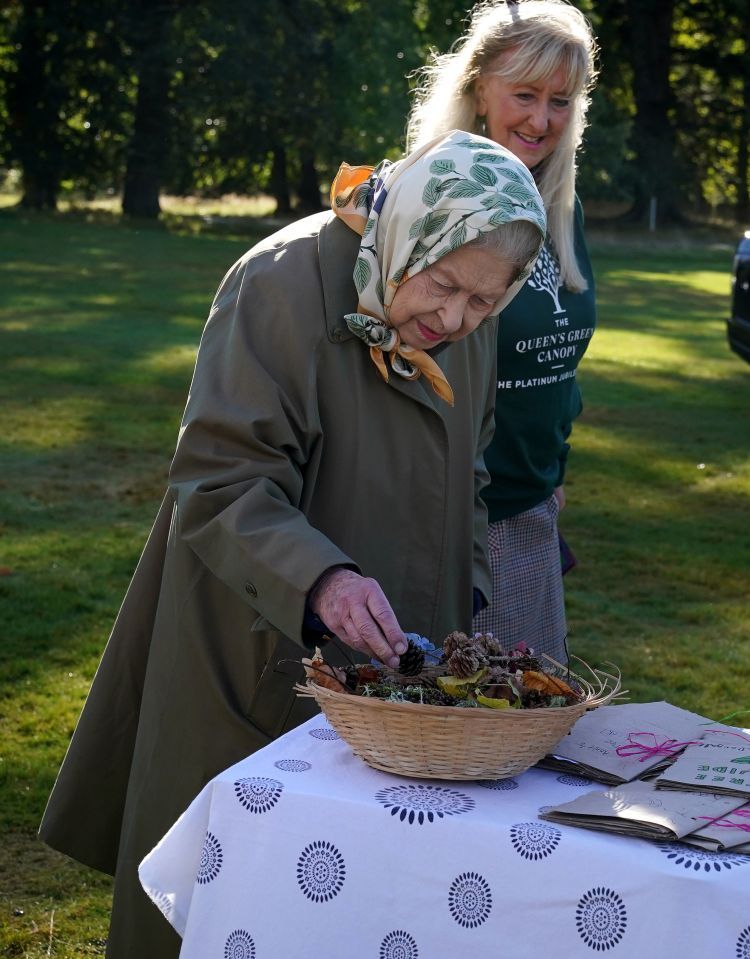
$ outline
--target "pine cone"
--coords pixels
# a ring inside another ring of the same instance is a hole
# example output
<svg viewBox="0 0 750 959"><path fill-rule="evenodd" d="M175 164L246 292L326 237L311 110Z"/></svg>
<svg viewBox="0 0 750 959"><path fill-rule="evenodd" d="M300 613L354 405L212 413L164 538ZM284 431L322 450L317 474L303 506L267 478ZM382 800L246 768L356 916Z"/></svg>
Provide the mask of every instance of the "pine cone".
<svg viewBox="0 0 750 959"><path fill-rule="evenodd" d="M496 639L492 633L476 633L474 639L481 646L489 657L495 658L504 656L504 651L498 639Z"/></svg>
<svg viewBox="0 0 750 959"><path fill-rule="evenodd" d="M454 631L445 638L443 645L443 652L447 660L450 657L456 649L465 645L470 641L468 636L464 633L460 631Z"/></svg>
<svg viewBox="0 0 750 959"><path fill-rule="evenodd" d="M520 655L520 656L509 658L507 666L509 671L514 672L519 669L523 671L530 670L542 670L542 667L538 659L529 655Z"/></svg>
<svg viewBox="0 0 750 959"><path fill-rule="evenodd" d="M416 676L424 669L425 657L424 651L411 640L409 640L406 651L402 654L399 660L398 672L406 676Z"/></svg>
<svg viewBox="0 0 750 959"><path fill-rule="evenodd" d="M488 660L485 654L475 646L465 645L456 648L448 658L447 662L447 666L451 674L460 678L466 678L470 676L482 667L487 665Z"/></svg>

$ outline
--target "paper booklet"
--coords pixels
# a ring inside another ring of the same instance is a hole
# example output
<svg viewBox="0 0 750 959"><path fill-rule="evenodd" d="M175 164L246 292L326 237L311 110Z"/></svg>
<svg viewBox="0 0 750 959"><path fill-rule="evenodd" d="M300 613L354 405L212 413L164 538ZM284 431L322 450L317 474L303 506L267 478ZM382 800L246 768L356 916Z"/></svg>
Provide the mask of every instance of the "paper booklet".
<svg viewBox="0 0 750 959"><path fill-rule="evenodd" d="M750 798L750 742L744 745L733 745L740 740L728 737L717 743L714 736L711 740L688 746L669 768L660 774L654 782L659 790L706 791L737 797L747 802Z"/></svg>
<svg viewBox="0 0 750 959"><path fill-rule="evenodd" d="M701 741L712 745L723 746L730 748L735 747L746 747L750 748L750 729L731 726L723 724L719 722L709 724L705 727L705 731Z"/></svg>
<svg viewBox="0 0 750 959"><path fill-rule="evenodd" d="M718 852L729 851L734 854L741 855L750 855L750 842L746 842L740 845L733 846L729 846L718 844L714 841L701 838L696 834L692 834L679 840L684 844L708 851L713 852Z"/></svg>
<svg viewBox="0 0 750 959"><path fill-rule="evenodd" d="M717 852L728 850L739 853L745 853L750 852L750 803L723 815L715 820L708 820L705 825L696 829L694 833L684 837L683 841L695 846Z"/></svg>
<svg viewBox="0 0 750 959"><path fill-rule="evenodd" d="M663 768L689 743L700 740L711 721L705 717L661 701L648 703L632 703L604 706L586 713L555 747L553 752L538 763L540 767L569 772L612 785L628 782Z"/></svg>
<svg viewBox="0 0 750 959"><path fill-rule="evenodd" d="M635 781L606 791L590 792L568 803L545 810L539 818L558 823L623 835L665 841L680 839L702 828L706 822L723 818L742 804L742 799L713 793L658 790L652 782Z"/></svg>

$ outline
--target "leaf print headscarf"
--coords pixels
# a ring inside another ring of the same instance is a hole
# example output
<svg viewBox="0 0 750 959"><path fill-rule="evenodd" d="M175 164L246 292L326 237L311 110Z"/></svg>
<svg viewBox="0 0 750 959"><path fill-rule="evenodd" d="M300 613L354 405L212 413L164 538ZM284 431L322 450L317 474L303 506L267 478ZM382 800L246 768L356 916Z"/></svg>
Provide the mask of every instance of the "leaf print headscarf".
<svg viewBox="0 0 750 959"><path fill-rule="evenodd" d="M411 380L424 373L437 394L452 405L454 395L440 368L426 352L407 346L389 323L390 306L400 285L448 253L504 224L525 219L538 227L540 248L546 231L546 218L541 198L527 168L510 152L489 139L459 131L438 137L396 163L385 160L376 167L342 165L331 187L331 209L362 237L353 276L359 299L357 312L344 316L348 327L368 345L373 361L386 382L389 374L383 353L387 354L392 371ZM535 256L492 310L493 316L502 310L516 294L531 271Z"/></svg>

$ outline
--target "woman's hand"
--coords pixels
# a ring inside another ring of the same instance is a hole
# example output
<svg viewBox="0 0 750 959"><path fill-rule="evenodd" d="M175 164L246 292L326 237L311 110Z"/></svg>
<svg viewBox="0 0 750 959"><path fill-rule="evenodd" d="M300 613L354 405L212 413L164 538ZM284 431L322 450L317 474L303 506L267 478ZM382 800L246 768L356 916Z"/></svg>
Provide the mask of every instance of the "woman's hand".
<svg viewBox="0 0 750 959"><path fill-rule="evenodd" d="M564 489L562 485L555 488L553 492L557 500L559 509L560 511L565 507L566 503L566 497Z"/></svg>
<svg viewBox="0 0 750 959"><path fill-rule="evenodd" d="M349 646L394 668L398 667L400 655L407 649L407 642L393 611L380 586L374 579L365 577L349 569L337 567L323 574L314 587L308 598L309 608L319 617L329 630Z"/></svg>

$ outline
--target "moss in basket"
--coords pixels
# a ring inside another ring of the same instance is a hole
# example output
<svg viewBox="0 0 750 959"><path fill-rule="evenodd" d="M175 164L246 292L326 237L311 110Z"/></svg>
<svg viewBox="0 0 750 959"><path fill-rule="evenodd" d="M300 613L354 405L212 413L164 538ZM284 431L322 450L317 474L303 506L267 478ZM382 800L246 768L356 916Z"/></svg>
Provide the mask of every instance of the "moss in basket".
<svg viewBox="0 0 750 959"><path fill-rule="evenodd" d="M367 683L361 690L361 695L367 698L376 698L383 701L403 703L408 702L432 705L456 705L456 699L433 686L413 685L397 685L387 682L381 683Z"/></svg>

